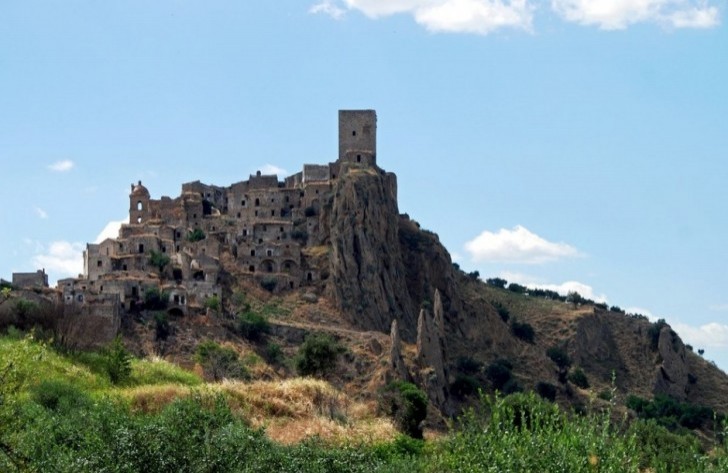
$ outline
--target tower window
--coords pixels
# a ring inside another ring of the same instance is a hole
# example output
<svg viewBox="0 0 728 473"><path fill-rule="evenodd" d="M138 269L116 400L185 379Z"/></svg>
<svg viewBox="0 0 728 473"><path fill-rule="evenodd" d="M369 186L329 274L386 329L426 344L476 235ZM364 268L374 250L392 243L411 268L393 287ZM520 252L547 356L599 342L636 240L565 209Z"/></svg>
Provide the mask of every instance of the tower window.
<svg viewBox="0 0 728 473"><path fill-rule="evenodd" d="M143 205L141 201L138 201L137 204L137 210L139 211L143 210Z"/></svg>
<svg viewBox="0 0 728 473"><path fill-rule="evenodd" d="M352 136L356 136L356 132L354 129L352 132Z"/></svg>

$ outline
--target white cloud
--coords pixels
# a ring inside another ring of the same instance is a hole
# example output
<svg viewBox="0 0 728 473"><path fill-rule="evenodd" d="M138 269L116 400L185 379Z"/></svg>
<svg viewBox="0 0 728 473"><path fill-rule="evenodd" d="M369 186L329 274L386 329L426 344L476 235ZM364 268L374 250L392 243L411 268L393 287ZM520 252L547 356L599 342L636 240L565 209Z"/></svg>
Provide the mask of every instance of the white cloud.
<svg viewBox="0 0 728 473"><path fill-rule="evenodd" d="M309 13L315 14L320 13L326 14L337 20L341 18L345 15L346 12L347 11L337 5L333 0L324 0L314 5L309 9Z"/></svg>
<svg viewBox="0 0 728 473"><path fill-rule="evenodd" d="M728 325L722 324L715 322L711 322L697 327L682 323L670 323L671 326L685 342L693 345L696 349L708 347L715 348L728 348Z"/></svg>
<svg viewBox="0 0 728 473"><path fill-rule="evenodd" d="M372 19L398 14L412 15L416 22L430 31L441 32L487 34L502 28L511 28L532 31L533 17L538 2L531 0L321 0L308 10L312 13L324 13L336 19L342 18L347 11L358 11ZM671 28L711 28L720 24L720 12L715 0L550 0L550 9L566 21L598 27L605 30L623 29L635 23L652 22Z"/></svg>
<svg viewBox="0 0 728 473"><path fill-rule="evenodd" d="M56 276L66 277L75 276L83 272L83 255L84 245L80 243L74 243L63 241L51 242L50 246L43 248L41 253L34 256L32 260L34 266L38 268L45 268L47 272L52 273Z"/></svg>
<svg viewBox="0 0 728 473"><path fill-rule="evenodd" d="M501 272L500 277L510 282L520 284L526 287L531 288L555 291L561 295L566 296L570 292L576 292L585 298L593 300L598 303L607 302L607 296L603 294L596 294L592 286L578 281L567 281L559 284L547 283L542 283L539 279L525 274L510 272Z"/></svg>
<svg viewBox="0 0 728 473"><path fill-rule="evenodd" d="M474 239L465 244L465 249L470 255L472 260L476 262L500 262L534 264L539 264L564 258L580 256L579 250L565 243L556 243L550 242L531 232L523 226L517 225L513 230L501 229L496 233L484 231Z"/></svg>
<svg viewBox="0 0 728 473"><path fill-rule="evenodd" d="M274 165L270 164L266 164L259 169L263 175L272 175L285 176L289 173L284 169Z"/></svg>
<svg viewBox="0 0 728 473"><path fill-rule="evenodd" d="M47 212L39 207L34 207L34 210L37 216L41 219L46 219L49 217L48 216Z"/></svg>
<svg viewBox="0 0 728 473"><path fill-rule="evenodd" d="M73 161L69 160L63 160L54 163L48 166L48 169L55 172L66 172L71 170L75 165Z"/></svg>
<svg viewBox="0 0 728 473"><path fill-rule="evenodd" d="M487 34L500 28L508 27L530 31L532 26L534 7L526 0L345 0L343 5L338 5L332 0L324 0L308 10L315 13L321 12L329 14L336 18L340 18L346 10L342 6L349 10L356 10L373 19L396 14L409 14L421 25L430 31L441 32Z"/></svg>
<svg viewBox="0 0 728 473"><path fill-rule="evenodd" d="M604 30L611 30L624 29L632 24L646 22L653 22L676 28L707 28L715 26L719 23L719 10L713 6L709 6L706 0L551 0L551 6L554 11L568 21L586 25L595 25Z"/></svg>
<svg viewBox="0 0 728 473"><path fill-rule="evenodd" d="M431 31L440 32L487 34L501 28L508 27L532 31L533 9L525 0L513 0L508 3L498 0L449 0L438 5L420 9L415 12L416 21Z"/></svg>
<svg viewBox="0 0 728 473"><path fill-rule="evenodd" d="M118 236L120 228L122 224L128 223L126 219L125 220L115 221L111 221L107 223L103 230L99 233L94 242L97 244L102 242L108 238L116 239Z"/></svg>

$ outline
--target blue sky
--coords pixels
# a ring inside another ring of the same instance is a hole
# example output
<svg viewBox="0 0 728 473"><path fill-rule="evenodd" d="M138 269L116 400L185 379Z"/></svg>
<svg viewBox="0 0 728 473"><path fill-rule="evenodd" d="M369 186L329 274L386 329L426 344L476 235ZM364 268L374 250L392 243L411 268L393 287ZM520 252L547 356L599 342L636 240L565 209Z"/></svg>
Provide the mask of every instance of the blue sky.
<svg viewBox="0 0 728 473"><path fill-rule="evenodd" d="M525 284L569 290L634 311L666 318L688 343L706 350L705 357L728 369L728 219L725 184L728 179L728 33L725 26L726 0L707 0L309 0L262 2L169 0L112 2L23 0L0 2L0 216L0 277L45 266L53 280L80 272L84 243L95 241L107 224L127 217L129 184L141 179L155 198L178 195L183 182L196 180L226 186L262 168L290 175L307 163L324 163L337 157L337 109L375 108L378 113L378 162L399 177L400 209L437 234L463 268Z"/></svg>

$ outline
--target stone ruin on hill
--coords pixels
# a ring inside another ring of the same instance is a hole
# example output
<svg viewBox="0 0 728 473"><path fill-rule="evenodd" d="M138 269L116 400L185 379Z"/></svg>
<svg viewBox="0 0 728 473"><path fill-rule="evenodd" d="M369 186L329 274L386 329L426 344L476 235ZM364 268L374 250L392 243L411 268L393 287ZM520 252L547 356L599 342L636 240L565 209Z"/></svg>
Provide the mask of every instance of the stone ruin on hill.
<svg viewBox="0 0 728 473"><path fill-rule="evenodd" d="M317 284L327 274L307 254L315 242L321 241L318 215L338 176L350 167L379 170L376 161L376 113L372 110L340 110L339 115L339 151L337 161L327 164L306 164L301 171L280 181L276 175L251 175L248 179L223 188L198 181L183 184L180 197L152 199L149 190L140 182L131 185L129 215L129 223L122 225L117 238L105 240L98 244L88 244L84 254L84 274L79 277L60 280L58 284L66 304L116 306L122 311L133 311L143 303L145 295L151 290L168 296L167 311L181 315L204 307L207 299L222 296L221 280L224 272L256 280L269 289L284 291Z"/></svg>

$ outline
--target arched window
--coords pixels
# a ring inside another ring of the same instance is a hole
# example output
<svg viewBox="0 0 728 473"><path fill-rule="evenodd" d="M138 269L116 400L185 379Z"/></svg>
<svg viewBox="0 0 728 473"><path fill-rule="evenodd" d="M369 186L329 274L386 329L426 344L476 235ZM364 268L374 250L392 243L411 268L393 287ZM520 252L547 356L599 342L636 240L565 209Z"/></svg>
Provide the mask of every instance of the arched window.
<svg viewBox="0 0 728 473"><path fill-rule="evenodd" d="M138 201L137 204L137 210L139 211L143 210L143 203L140 201Z"/></svg>

